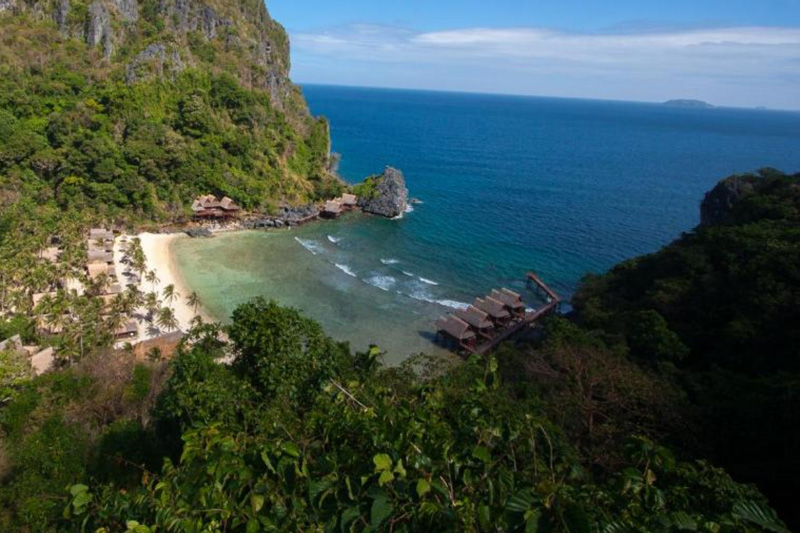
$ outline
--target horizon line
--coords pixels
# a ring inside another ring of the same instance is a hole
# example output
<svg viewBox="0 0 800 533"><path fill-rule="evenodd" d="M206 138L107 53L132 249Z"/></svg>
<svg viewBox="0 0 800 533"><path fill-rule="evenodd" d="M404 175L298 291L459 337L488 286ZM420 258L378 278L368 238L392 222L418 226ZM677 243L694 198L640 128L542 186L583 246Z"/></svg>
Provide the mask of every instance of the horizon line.
<svg viewBox="0 0 800 533"><path fill-rule="evenodd" d="M642 100L631 100L597 97L584 97L522 93L509 93L486 91L420 88L361 85L315 82L293 81L297 86L310 86L391 91L424 92L444 94L472 95L529 98L546 98L566 100L576 100L641 104L648 105L661 105L674 100L692 100L707 103L713 107L709 108L693 108L706 110L721 109L726 109L796 113L800 113L800 108L795 109L777 108L762 106L745 107L741 106L719 105L698 98L684 97L677 97L664 101ZM687 107L683 109L693 109Z"/></svg>

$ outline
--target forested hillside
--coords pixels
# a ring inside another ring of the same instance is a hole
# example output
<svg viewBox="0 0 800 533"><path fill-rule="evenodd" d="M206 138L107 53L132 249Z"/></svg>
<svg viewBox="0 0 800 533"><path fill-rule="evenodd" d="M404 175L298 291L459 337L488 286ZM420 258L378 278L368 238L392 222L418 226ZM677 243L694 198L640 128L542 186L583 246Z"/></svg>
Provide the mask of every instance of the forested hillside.
<svg viewBox="0 0 800 533"><path fill-rule="evenodd" d="M91 2L3 2L0 6L0 207L22 200L90 210L112 219L179 219L197 193L228 195L247 208L270 208L283 201L302 202L336 193L340 184L327 172L329 141L327 122L311 117L299 89L290 82L288 40L281 26L270 18L261 0L234 2L97 1Z"/></svg>
<svg viewBox="0 0 800 533"><path fill-rule="evenodd" d="M800 492L800 464L796 457L800 444L800 259L800 174L791 176L767 168L756 175L735 176L723 181L707 195L702 207L703 225L657 253L622 263L605 275L588 277L574 301L579 322L612 346L627 353L641 365L673 377L686 395L695 424L690 445L697 454L709 457L729 470L738 479L757 483L783 509L799 520L793 497Z"/></svg>
<svg viewBox="0 0 800 533"><path fill-rule="evenodd" d="M704 202L704 224L656 254L623 263L605 275L588 278L576 298L574 315L549 319L536 338L505 345L492 357L474 357L455 366L439 358L415 358L400 368L382 368L378 348L356 355L298 312L259 299L237 308L223 338L218 325L196 324L171 360L158 353L137 360L131 352L95 349L62 369L30 381L16 380L0 413L1 524L5 530L164 531L604 531L788 532L770 503L776 504L785 520L794 520L791 496L796 493L796 355L797 286L799 178L763 170L759 176L739 176L723 181Z"/></svg>

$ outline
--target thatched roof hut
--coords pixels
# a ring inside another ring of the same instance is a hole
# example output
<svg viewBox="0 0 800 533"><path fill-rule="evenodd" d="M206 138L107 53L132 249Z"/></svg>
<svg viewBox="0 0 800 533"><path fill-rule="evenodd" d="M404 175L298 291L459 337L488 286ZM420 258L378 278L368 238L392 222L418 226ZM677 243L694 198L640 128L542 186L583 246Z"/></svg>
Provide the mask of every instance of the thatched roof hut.
<svg viewBox="0 0 800 533"><path fill-rule="evenodd" d="M89 278L93 280L104 274L109 274L109 267L106 263L100 262L96 262L90 263L86 267Z"/></svg>
<svg viewBox="0 0 800 533"><path fill-rule="evenodd" d="M129 320L128 322L122 325L115 331L114 336L119 339L120 338L130 338L138 336L138 323L134 320Z"/></svg>
<svg viewBox="0 0 800 533"><path fill-rule="evenodd" d="M476 298L474 305L475 307L484 312L495 321L504 321L511 317L504 304L490 297L485 299Z"/></svg>
<svg viewBox="0 0 800 533"><path fill-rule="evenodd" d="M474 306L470 306L466 309L460 309L455 312L455 316L459 318L477 330L487 330L493 328L494 326L487 313L484 312Z"/></svg>
<svg viewBox="0 0 800 533"><path fill-rule="evenodd" d="M323 215L330 218L334 218L339 216L342 212L342 206L339 202L333 201L328 201L325 206L323 210Z"/></svg>
<svg viewBox="0 0 800 533"><path fill-rule="evenodd" d="M517 311L524 310L525 306L520 295L507 289L503 289L499 291L495 289L491 291L490 297L502 303L512 311Z"/></svg>
<svg viewBox="0 0 800 533"><path fill-rule="evenodd" d="M105 294L111 295L115 295L120 294L123 292L122 286L119 284L112 284L107 290Z"/></svg>
<svg viewBox="0 0 800 533"><path fill-rule="evenodd" d="M16 353L24 353L23 344L20 335L16 335L0 342L0 351L10 351Z"/></svg>
<svg viewBox="0 0 800 533"><path fill-rule="evenodd" d="M222 209L229 212L238 211L241 209L232 199L226 196L227 197L223 197L219 204Z"/></svg>
<svg viewBox="0 0 800 533"><path fill-rule="evenodd" d="M112 232L104 228L91 228L89 234L89 239L96 241L101 239L104 240L113 240L114 237Z"/></svg>
<svg viewBox="0 0 800 533"><path fill-rule="evenodd" d="M38 376L50 369L55 361L55 351L53 347L48 347L33 355L30 360L32 369L35 375Z"/></svg>
<svg viewBox="0 0 800 533"><path fill-rule="evenodd" d="M35 308L41 301L47 297L54 298L57 296L57 292L49 292L36 293L32 295L32 303Z"/></svg>
<svg viewBox="0 0 800 533"><path fill-rule="evenodd" d="M436 324L437 331L444 333L461 343L466 343L472 341L476 338L476 334L472 331L467 323L457 317L451 316L449 317L440 317Z"/></svg>

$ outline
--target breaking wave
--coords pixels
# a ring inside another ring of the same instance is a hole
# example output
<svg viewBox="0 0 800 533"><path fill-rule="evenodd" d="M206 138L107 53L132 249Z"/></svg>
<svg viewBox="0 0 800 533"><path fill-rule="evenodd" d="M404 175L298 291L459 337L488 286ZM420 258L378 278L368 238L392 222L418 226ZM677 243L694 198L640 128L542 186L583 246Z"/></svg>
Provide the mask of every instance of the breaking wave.
<svg viewBox="0 0 800 533"><path fill-rule="evenodd" d="M365 280L365 282L375 287L385 291L388 291L392 289L396 283L396 279L390 276L384 276L376 275Z"/></svg>
<svg viewBox="0 0 800 533"><path fill-rule="evenodd" d="M348 265L340 264L336 263L335 266L340 270L346 274L352 277L358 277Z"/></svg>
<svg viewBox="0 0 800 533"><path fill-rule="evenodd" d="M430 285L437 286L440 284L439 283L429 279L422 277L417 278L422 282L427 284Z"/></svg>
<svg viewBox="0 0 800 533"><path fill-rule="evenodd" d="M394 265L400 263L400 261L396 259L390 258L388 259L380 259L381 263L383 263L385 265Z"/></svg>
<svg viewBox="0 0 800 533"><path fill-rule="evenodd" d="M307 250L313 254L313 255L317 255L325 252L325 251L321 244L315 241L302 239L295 237L295 240L300 244Z"/></svg>

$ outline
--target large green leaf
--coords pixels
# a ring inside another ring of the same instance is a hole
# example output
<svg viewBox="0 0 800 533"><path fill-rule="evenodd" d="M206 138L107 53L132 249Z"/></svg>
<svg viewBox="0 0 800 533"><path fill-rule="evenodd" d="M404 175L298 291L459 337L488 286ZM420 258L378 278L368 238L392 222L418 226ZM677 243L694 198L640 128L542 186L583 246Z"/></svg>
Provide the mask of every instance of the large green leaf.
<svg viewBox="0 0 800 533"><path fill-rule="evenodd" d="M733 512L734 516L744 521L761 527L769 531L776 533L789 533L789 531L778 517L774 510L763 506L752 501L740 502L735 505Z"/></svg>
<svg viewBox="0 0 800 533"><path fill-rule="evenodd" d="M384 495L380 495L375 498L371 507L370 519L372 528L377 528L393 513L393 507L388 497Z"/></svg>

